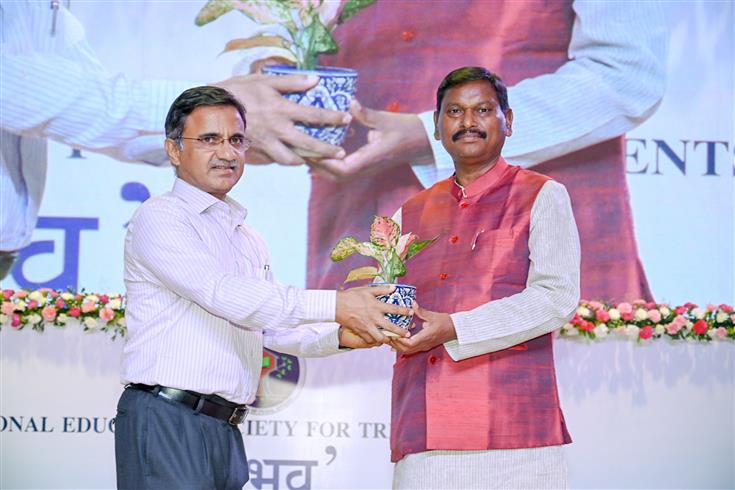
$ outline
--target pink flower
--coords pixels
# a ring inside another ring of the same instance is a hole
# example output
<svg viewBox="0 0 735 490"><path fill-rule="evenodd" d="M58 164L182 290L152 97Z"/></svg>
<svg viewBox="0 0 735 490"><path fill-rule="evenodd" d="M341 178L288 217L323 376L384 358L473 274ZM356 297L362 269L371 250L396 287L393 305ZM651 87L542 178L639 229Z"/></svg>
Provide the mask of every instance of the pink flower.
<svg viewBox="0 0 735 490"><path fill-rule="evenodd" d="M648 303L645 300L641 299L637 299L632 302L632 304L635 306L644 306Z"/></svg>
<svg viewBox="0 0 735 490"><path fill-rule="evenodd" d="M688 309L684 306L679 306L674 309L675 313L676 313L679 315L680 315L684 314L687 310Z"/></svg>
<svg viewBox="0 0 735 490"><path fill-rule="evenodd" d="M647 325L643 327L642 327L639 332L639 337L644 340L650 339L653 335L654 330L652 326L651 325Z"/></svg>
<svg viewBox="0 0 735 490"><path fill-rule="evenodd" d="M711 304L707 304L706 307L707 310L711 312L715 311L717 309L717 305Z"/></svg>
<svg viewBox="0 0 735 490"><path fill-rule="evenodd" d="M634 312L631 304L625 302L623 303L618 304L617 308L619 312L623 315Z"/></svg>
<svg viewBox="0 0 735 490"><path fill-rule="evenodd" d="M693 324L693 330L697 335L702 335L706 333L708 329L708 325L706 321L704 320L699 320Z"/></svg>
<svg viewBox="0 0 735 490"><path fill-rule="evenodd" d="M675 335L682 329L682 325L675 323L671 322L673 323L667 325L666 328L666 332L670 335Z"/></svg>
<svg viewBox="0 0 735 490"><path fill-rule="evenodd" d="M661 314L659 310L655 309L652 309L648 311L648 316L650 320L654 323L656 323L660 322L661 318Z"/></svg>
<svg viewBox="0 0 735 490"><path fill-rule="evenodd" d="M28 292L24 290L19 290L14 292L14 298L17 298L22 299L28 296Z"/></svg>
<svg viewBox="0 0 735 490"><path fill-rule="evenodd" d="M81 309L78 307L73 307L69 309L68 315L71 317L79 317L81 314Z"/></svg>
<svg viewBox="0 0 735 490"><path fill-rule="evenodd" d="M51 291L50 294L51 298L55 298L54 299L58 297L59 295L59 293L55 291Z"/></svg>
<svg viewBox="0 0 735 490"><path fill-rule="evenodd" d="M625 321L629 321L633 320L634 316L634 315L631 310L631 312L621 313L621 318Z"/></svg>
<svg viewBox="0 0 735 490"><path fill-rule="evenodd" d="M99 318L107 322L108 322L113 319L115 315L113 310L112 310L108 308L102 308L99 313Z"/></svg>
<svg viewBox="0 0 735 490"><path fill-rule="evenodd" d="M580 325L580 329L586 332L590 332L594 330L595 326L594 322L588 321L584 321L583 319L582 323L584 324Z"/></svg>
<svg viewBox="0 0 735 490"><path fill-rule="evenodd" d="M1 309L2 313L9 316L12 315L15 310L15 304L9 301L3 301L2 304Z"/></svg>
<svg viewBox="0 0 735 490"><path fill-rule="evenodd" d="M645 308L648 309L652 309L656 307L656 303L652 302L646 302L645 304Z"/></svg>
<svg viewBox="0 0 735 490"><path fill-rule="evenodd" d="M725 304L722 304L718 306L721 310L727 313L733 313L733 307L729 305Z"/></svg>
<svg viewBox="0 0 735 490"><path fill-rule="evenodd" d="M57 311L55 307L50 305L47 306L42 309L42 316L44 320L49 322L54 321L57 315Z"/></svg>
<svg viewBox="0 0 735 490"><path fill-rule="evenodd" d="M38 307L38 302L34 300L30 300L27 305L28 309L34 309Z"/></svg>
<svg viewBox="0 0 735 490"><path fill-rule="evenodd" d="M13 296L14 292L12 289L3 289L2 291L3 299L9 300L7 299L9 299Z"/></svg>
<svg viewBox="0 0 735 490"><path fill-rule="evenodd" d="M724 338L727 337L727 329L724 327L720 327L715 330L715 335L720 338Z"/></svg>
<svg viewBox="0 0 735 490"><path fill-rule="evenodd" d="M16 328L21 325L21 318L19 314L14 314L12 315L12 319L11 326L15 328Z"/></svg>
<svg viewBox="0 0 735 490"><path fill-rule="evenodd" d="M95 303L90 301L85 301L82 305L82 309L81 307L82 312L87 313L91 312L97 309L97 307Z"/></svg>
<svg viewBox="0 0 735 490"><path fill-rule="evenodd" d="M101 295L99 298L100 303L104 305L105 303L106 305L109 301L109 297L106 295Z"/></svg>
<svg viewBox="0 0 735 490"><path fill-rule="evenodd" d="M376 215L371 225L370 236L370 241L374 244L380 247L385 248L396 245L399 238L400 228L396 222L390 218Z"/></svg>
<svg viewBox="0 0 735 490"><path fill-rule="evenodd" d="M601 309L603 307L602 303L601 303L597 301L590 301L588 304L589 307L597 310Z"/></svg>
<svg viewBox="0 0 735 490"><path fill-rule="evenodd" d="M62 309L66 307L66 304L63 299L59 298L56 299L55 305L58 309Z"/></svg>
<svg viewBox="0 0 735 490"><path fill-rule="evenodd" d="M688 309L693 308L697 308L698 306L697 304L690 302L688 302L683 305L683 306Z"/></svg>
<svg viewBox="0 0 735 490"><path fill-rule="evenodd" d="M596 319L601 322L605 323L609 321L610 320L610 316L608 312L607 311L602 309L598 309L595 314Z"/></svg>

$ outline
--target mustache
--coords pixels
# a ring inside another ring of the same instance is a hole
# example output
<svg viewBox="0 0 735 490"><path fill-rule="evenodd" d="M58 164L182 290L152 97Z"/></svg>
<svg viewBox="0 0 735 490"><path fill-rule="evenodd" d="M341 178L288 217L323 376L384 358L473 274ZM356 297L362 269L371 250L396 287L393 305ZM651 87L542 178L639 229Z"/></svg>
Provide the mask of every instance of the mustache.
<svg viewBox="0 0 735 490"><path fill-rule="evenodd" d="M480 138L485 139L487 138L487 132L474 128L468 128L460 130L451 136L453 143L463 136L467 134L477 134Z"/></svg>
<svg viewBox="0 0 735 490"><path fill-rule="evenodd" d="M210 162L210 168L237 168L237 161L233 159L234 160L228 160L216 158Z"/></svg>

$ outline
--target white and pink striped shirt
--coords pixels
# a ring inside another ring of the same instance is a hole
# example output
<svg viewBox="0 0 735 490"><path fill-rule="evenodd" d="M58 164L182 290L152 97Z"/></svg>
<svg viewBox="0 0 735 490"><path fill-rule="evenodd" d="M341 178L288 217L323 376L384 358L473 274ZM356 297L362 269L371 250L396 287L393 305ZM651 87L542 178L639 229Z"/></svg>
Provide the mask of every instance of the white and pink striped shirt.
<svg viewBox="0 0 735 490"><path fill-rule="evenodd" d="M127 299L126 319L129 331L122 356L121 379L123 383L143 383L216 394L236 403L248 403L254 399L261 369L263 346L298 355L311 356L327 355L338 351L338 324L315 324L335 321L336 291L305 290L276 283L271 272L267 247L260 235L244 223L247 210L230 198L220 200L177 178L172 191L147 201L138 209L129 224L125 245L125 279Z"/></svg>

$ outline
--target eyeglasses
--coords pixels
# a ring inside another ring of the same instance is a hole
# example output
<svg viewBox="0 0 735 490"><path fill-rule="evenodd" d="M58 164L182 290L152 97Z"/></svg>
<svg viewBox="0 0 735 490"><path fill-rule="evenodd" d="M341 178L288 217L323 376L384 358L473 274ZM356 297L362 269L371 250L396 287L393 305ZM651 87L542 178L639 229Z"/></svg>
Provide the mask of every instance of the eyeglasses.
<svg viewBox="0 0 735 490"><path fill-rule="evenodd" d="M251 146L252 142L241 135L234 135L228 138L225 138L220 135L206 135L198 138L184 137L183 136L176 138L180 140L190 140L197 141L201 148L213 151L217 149L226 141L227 141L233 149L239 152L247 151Z"/></svg>

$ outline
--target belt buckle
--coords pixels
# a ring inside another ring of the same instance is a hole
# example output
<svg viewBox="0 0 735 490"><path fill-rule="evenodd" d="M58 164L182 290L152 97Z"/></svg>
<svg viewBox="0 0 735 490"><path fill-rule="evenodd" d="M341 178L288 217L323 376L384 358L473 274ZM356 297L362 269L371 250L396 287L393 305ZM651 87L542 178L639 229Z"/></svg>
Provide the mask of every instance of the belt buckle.
<svg viewBox="0 0 735 490"><path fill-rule="evenodd" d="M238 425L243 423L249 411L247 407L236 407L233 411L228 420L228 423L232 425Z"/></svg>

